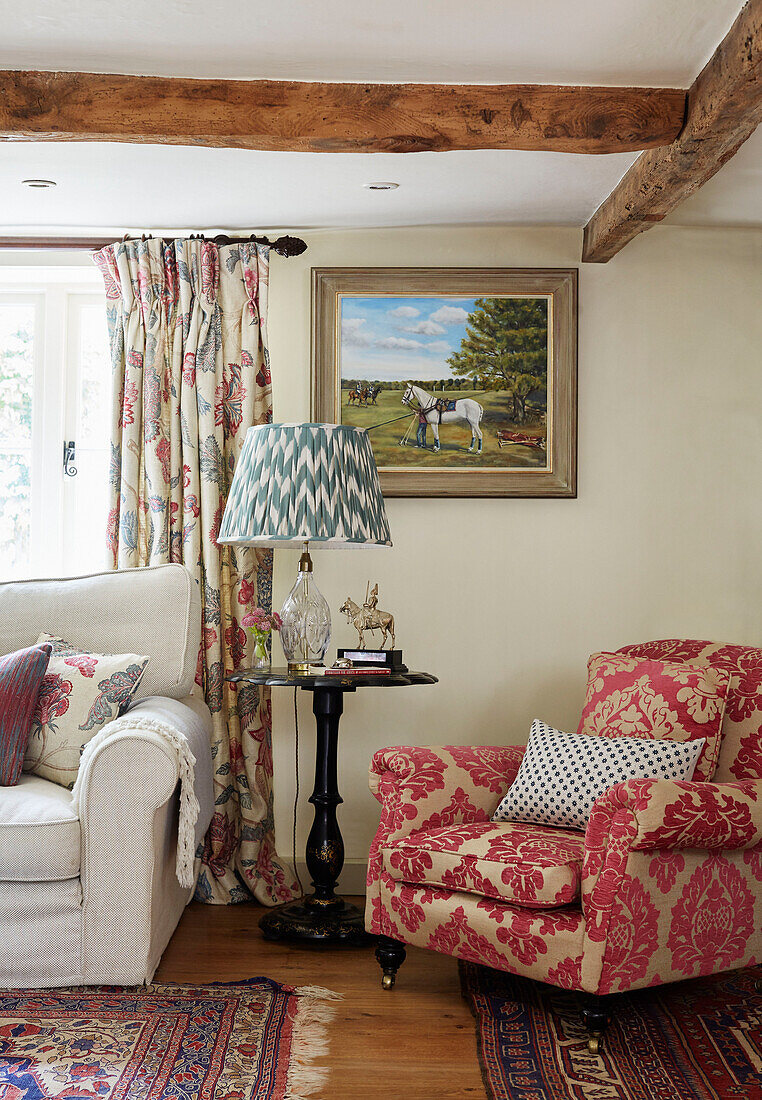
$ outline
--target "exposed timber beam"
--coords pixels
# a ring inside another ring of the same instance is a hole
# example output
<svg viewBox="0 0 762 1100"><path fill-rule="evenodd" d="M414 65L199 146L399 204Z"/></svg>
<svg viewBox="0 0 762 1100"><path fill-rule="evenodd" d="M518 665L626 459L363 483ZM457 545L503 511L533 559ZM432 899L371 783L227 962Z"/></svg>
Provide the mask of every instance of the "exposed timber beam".
<svg viewBox="0 0 762 1100"><path fill-rule="evenodd" d="M689 90L685 126L677 139L668 146L642 153L585 227L582 260L604 264L636 236L662 220L705 183L732 157L762 121L762 0L748 0L728 33Z"/></svg>
<svg viewBox="0 0 762 1100"><path fill-rule="evenodd" d="M0 70L0 139L112 141L229 147L275 151L404 152L485 149L514 149L603 154L651 148L672 142L684 123L685 92L677 89L588 87L536 85L333 84L297 82L220 80Z"/></svg>

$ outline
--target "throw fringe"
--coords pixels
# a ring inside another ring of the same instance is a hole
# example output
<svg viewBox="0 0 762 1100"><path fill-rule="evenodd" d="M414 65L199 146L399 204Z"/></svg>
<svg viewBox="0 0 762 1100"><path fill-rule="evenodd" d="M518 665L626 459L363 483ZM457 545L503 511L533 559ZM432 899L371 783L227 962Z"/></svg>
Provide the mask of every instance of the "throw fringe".
<svg viewBox="0 0 762 1100"><path fill-rule="evenodd" d="M309 1100L317 1094L324 1097L329 1071L328 1067L314 1065L315 1059L325 1057L328 1051L327 1026L334 1018L337 1006L331 1003L342 999L342 995L318 986L299 986L293 991L298 997L292 1035L292 1042L286 1089L283 1100Z"/></svg>
<svg viewBox="0 0 762 1100"><path fill-rule="evenodd" d="M180 800L178 838L176 861L176 874L179 884L185 888L194 887L195 826L200 810L194 787L196 760L185 737L170 725L157 719L129 713L108 724L86 744L82 753L78 774L72 792L74 809L79 813L82 782L89 762L101 745L122 731L148 730L162 738L176 754L180 781Z"/></svg>

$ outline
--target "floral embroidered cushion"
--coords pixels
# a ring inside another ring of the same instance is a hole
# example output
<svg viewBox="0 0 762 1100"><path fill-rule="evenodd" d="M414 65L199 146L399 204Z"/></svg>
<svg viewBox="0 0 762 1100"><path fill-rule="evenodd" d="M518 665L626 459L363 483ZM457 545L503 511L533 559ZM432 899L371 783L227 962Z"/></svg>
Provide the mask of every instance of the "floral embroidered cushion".
<svg viewBox="0 0 762 1100"><path fill-rule="evenodd" d="M516 778L493 815L492 821L518 821L585 830L595 801L613 786L632 778L654 778L674 780L691 780L704 743L702 738L683 743L665 739L646 739L622 736L613 738L563 733L535 719L531 728L529 741Z"/></svg>
<svg viewBox="0 0 762 1100"><path fill-rule="evenodd" d="M697 780L711 780L716 769L721 745L723 719L732 673L719 668L658 660L643 659L617 653L596 653L589 660L586 699L577 733L617 737L653 738L684 742L702 738L705 744L694 773Z"/></svg>
<svg viewBox="0 0 762 1100"><path fill-rule="evenodd" d="M18 783L29 737L31 720L43 682L51 653L50 645L42 645L25 649L0 657L0 786L12 786Z"/></svg>
<svg viewBox="0 0 762 1100"><path fill-rule="evenodd" d="M99 654L80 651L61 639L43 633L38 639L38 644L49 643L52 653L33 716L23 769L71 789L76 779L82 749L103 726L124 711L137 689L150 658L133 654Z"/></svg>

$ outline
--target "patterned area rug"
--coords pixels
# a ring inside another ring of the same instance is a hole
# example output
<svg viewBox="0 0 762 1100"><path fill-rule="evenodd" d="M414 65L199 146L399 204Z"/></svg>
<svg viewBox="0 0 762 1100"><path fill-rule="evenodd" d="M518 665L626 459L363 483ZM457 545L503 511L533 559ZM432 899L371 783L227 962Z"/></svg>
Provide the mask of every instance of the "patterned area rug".
<svg viewBox="0 0 762 1100"><path fill-rule="evenodd" d="M586 1033L579 1016L578 995L468 963L461 963L461 987L475 1017L482 1074L490 1100L747 1100L762 1100L762 996L754 990L754 982L762 977L762 967L620 995L600 1058L589 1055L586 1046Z"/></svg>
<svg viewBox="0 0 762 1100"><path fill-rule="evenodd" d="M322 1091L326 1070L313 1066L313 1059L326 1052L324 1024L332 1017L335 994L317 987L290 988L264 977L238 983L201 985L154 984L144 988L76 988L47 991L8 991L0 993L0 1100L168 1100L298 1100Z"/></svg>

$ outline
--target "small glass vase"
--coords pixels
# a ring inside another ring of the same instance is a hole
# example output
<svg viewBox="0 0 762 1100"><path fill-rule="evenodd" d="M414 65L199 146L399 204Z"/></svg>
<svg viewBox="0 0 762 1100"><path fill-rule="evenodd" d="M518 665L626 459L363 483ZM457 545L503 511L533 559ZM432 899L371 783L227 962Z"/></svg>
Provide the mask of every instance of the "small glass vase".
<svg viewBox="0 0 762 1100"><path fill-rule="evenodd" d="M253 668L259 670L268 670L271 665L271 658L269 653L266 640L255 641L253 656Z"/></svg>

